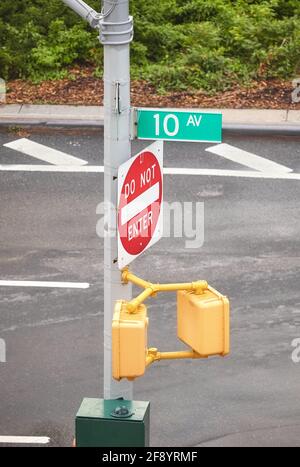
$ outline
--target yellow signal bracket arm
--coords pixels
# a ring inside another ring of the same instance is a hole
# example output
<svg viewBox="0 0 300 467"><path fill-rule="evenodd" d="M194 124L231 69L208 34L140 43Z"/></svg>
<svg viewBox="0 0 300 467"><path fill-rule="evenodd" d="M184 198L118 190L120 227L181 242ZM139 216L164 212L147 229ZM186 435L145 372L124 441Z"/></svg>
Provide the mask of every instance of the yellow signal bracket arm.
<svg viewBox="0 0 300 467"><path fill-rule="evenodd" d="M146 363L147 368L149 366L153 363L157 361L166 360L190 359L200 359L207 358L209 357L204 357L200 355L196 352L192 350L190 351L185 351L163 352L159 352L158 349L154 348L150 348L147 352Z"/></svg>
<svg viewBox="0 0 300 467"><path fill-rule="evenodd" d="M135 313L138 309L138 308L145 300L151 296L155 296L159 292L171 292L183 290L184 291L191 291L197 294L203 294L208 287L208 283L205 281L200 281L188 283L155 284L149 282L142 279L132 273L127 269L122 270L122 280L124 284L131 283L145 289L139 296L127 303L127 311L130 313Z"/></svg>

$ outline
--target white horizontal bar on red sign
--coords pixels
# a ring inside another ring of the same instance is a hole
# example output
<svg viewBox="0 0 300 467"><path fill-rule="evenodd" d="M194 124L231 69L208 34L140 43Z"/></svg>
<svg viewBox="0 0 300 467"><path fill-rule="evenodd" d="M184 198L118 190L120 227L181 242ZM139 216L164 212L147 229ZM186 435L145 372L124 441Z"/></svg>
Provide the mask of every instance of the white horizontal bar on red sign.
<svg viewBox="0 0 300 467"><path fill-rule="evenodd" d="M139 196L122 208L121 213L121 225L125 224L153 203L159 200L159 196L160 184L158 182Z"/></svg>

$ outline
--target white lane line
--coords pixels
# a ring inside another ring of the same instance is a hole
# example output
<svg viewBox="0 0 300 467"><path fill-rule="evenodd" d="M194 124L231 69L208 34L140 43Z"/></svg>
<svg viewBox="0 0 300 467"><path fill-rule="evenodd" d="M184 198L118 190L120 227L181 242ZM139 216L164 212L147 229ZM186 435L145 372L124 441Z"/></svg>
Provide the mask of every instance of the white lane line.
<svg viewBox="0 0 300 467"><path fill-rule="evenodd" d="M33 157L43 161L54 165L75 166L80 166L88 164L88 162L65 153L41 144L32 141L25 138L24 138L8 143L4 144L4 146L14 150Z"/></svg>
<svg viewBox="0 0 300 467"><path fill-rule="evenodd" d="M0 280L0 287L29 287L36 288L34 287L41 288L59 288L82 289L87 289L91 286L90 285L89 283L84 283L62 282L58 282L36 281L18 281Z"/></svg>
<svg viewBox="0 0 300 467"><path fill-rule="evenodd" d="M0 443L5 444L47 444L51 441L49 437L39 437L19 436L0 436Z"/></svg>
<svg viewBox="0 0 300 467"><path fill-rule="evenodd" d="M205 149L206 151L222 157L237 163L262 172L274 172L289 173L294 171L287 167L270 160L262 157L240 149L225 143Z"/></svg>
<svg viewBox="0 0 300 467"><path fill-rule="evenodd" d="M261 172L237 170L208 169L186 168L170 168L164 168L164 175L184 175L207 176L228 177L245 178L268 179L291 180L300 180L300 173L267 172ZM80 166L76 167L64 166L28 165L0 165L0 172L26 172L75 173L104 173L104 166Z"/></svg>
<svg viewBox="0 0 300 467"><path fill-rule="evenodd" d="M46 172L61 173L104 173L104 166L70 166L72 165L66 166L61 166L39 165L11 165L0 165L0 171L9 172L43 172L48 173Z"/></svg>
<svg viewBox="0 0 300 467"><path fill-rule="evenodd" d="M291 180L300 180L300 173L265 172L246 171L238 170L226 170L206 169L184 168L164 168L164 175L185 175L206 176L229 177L245 178L266 179Z"/></svg>

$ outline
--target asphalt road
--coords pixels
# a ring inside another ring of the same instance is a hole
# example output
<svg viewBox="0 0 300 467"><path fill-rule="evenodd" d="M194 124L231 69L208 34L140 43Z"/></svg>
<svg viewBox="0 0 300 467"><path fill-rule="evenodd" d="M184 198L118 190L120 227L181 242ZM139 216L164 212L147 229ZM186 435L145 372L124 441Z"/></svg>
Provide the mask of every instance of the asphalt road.
<svg viewBox="0 0 300 467"><path fill-rule="evenodd" d="M162 362L151 367L145 376L135 383L135 400L151 400L151 445L156 446L300 446L300 365L292 362L292 341L300 336L300 203L300 181L240 178L190 175L165 175L165 201L205 202L205 243L199 250L185 249L185 238L164 238L134 263L133 271L153 281L183 281L204 279L229 297L232 305L232 350L230 358L199 361ZM66 173L6 172L0 170L0 280L69 281L91 283L88 290L18 288L0 287L0 338L5 340L7 363L0 363L0 435L50 436L52 446L70 446L74 435L74 417L83 397L101 397L103 382L103 240L96 235L96 225L100 218L96 211L97 204L103 199L103 174ZM86 134L54 132L26 135L32 140L84 159L93 165L103 165L103 136L101 132ZM300 138L225 137L227 143L285 165L300 173ZM207 144L167 143L165 147L165 167L180 167L249 170L243 166L206 152ZM156 298L150 305L150 344L162 350L174 350L181 346L176 339L176 299L174 294ZM0 164L47 164L4 147L4 143L18 139L18 134L1 132L0 137ZM133 153L148 144L135 142Z"/></svg>

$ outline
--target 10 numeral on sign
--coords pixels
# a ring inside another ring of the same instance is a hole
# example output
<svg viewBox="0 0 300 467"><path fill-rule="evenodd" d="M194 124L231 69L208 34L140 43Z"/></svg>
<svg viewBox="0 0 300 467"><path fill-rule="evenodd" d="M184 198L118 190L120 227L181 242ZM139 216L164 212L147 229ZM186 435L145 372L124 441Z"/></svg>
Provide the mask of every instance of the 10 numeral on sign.
<svg viewBox="0 0 300 467"><path fill-rule="evenodd" d="M161 115L156 113L153 118L155 119L155 134L158 138L161 134L161 120L163 124L163 130L166 135L170 137L174 137L178 135L180 127L179 120L177 116L173 114L169 114L165 116L161 119ZM199 127L201 123L202 119L202 115L199 116L191 114L188 119L186 125L187 127L191 126L195 127Z"/></svg>

